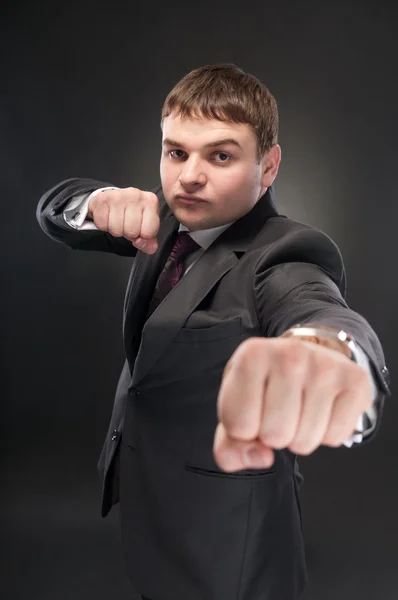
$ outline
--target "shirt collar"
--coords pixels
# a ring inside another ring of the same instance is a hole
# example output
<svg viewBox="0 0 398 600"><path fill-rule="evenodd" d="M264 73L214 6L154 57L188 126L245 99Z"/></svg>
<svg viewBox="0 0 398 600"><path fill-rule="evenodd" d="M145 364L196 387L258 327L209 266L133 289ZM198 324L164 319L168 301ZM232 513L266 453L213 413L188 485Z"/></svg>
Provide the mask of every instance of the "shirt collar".
<svg viewBox="0 0 398 600"><path fill-rule="evenodd" d="M207 229L199 230L190 232L188 227L180 223L178 232L184 231L188 231L191 238L205 250L213 243L216 238L235 222L232 222L227 224Z"/></svg>

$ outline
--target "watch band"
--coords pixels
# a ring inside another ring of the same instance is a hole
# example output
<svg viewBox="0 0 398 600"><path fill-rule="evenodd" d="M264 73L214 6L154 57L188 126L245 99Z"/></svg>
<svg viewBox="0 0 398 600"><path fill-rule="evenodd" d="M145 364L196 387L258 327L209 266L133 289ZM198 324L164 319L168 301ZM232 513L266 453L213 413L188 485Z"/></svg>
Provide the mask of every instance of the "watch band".
<svg viewBox="0 0 398 600"><path fill-rule="evenodd" d="M290 328L281 335L281 337L296 337L303 338L307 337L328 339L347 348L347 356L356 363L361 363L362 361L361 351L358 346L354 338L349 334L343 330L335 330L314 326L309 326L298 324Z"/></svg>

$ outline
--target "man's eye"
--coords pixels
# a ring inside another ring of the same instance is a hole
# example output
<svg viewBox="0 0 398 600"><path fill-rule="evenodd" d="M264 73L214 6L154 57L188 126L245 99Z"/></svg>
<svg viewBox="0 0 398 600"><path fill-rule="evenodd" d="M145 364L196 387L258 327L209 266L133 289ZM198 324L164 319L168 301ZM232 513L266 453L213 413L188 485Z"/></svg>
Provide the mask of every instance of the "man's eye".
<svg viewBox="0 0 398 600"><path fill-rule="evenodd" d="M173 150L169 152L170 157L181 158L184 153L182 150ZM172 153L180 153L180 155L176 156Z"/></svg>
<svg viewBox="0 0 398 600"><path fill-rule="evenodd" d="M218 155L220 158L221 159L220 162L227 162L230 157L228 154L221 152L217 152L216 155Z"/></svg>
<svg viewBox="0 0 398 600"><path fill-rule="evenodd" d="M221 152L217 152L212 156L220 157L216 159L216 162L221 162L223 163L228 161L231 157L227 153ZM172 150L168 152L168 153L171 158L183 158L185 154L185 152L177 149L178 150Z"/></svg>

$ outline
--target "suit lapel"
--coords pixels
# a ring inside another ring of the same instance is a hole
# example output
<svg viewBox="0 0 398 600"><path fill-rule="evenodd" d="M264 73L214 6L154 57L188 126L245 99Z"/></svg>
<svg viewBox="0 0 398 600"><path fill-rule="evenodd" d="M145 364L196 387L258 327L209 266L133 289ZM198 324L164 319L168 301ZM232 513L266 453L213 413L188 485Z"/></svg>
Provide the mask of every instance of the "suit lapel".
<svg viewBox="0 0 398 600"><path fill-rule="evenodd" d="M166 351L172 340L198 305L222 276L230 270L238 261L234 252L226 252L222 246L211 247L202 255L190 270L170 292L146 322L143 329L141 343L135 366L132 384L135 385L142 380L151 368L158 360L162 353Z"/></svg>
<svg viewBox="0 0 398 600"><path fill-rule="evenodd" d="M147 374L167 348L191 314L219 280L223 276L234 267L269 217L278 215L272 200L272 189L269 189L248 214L237 221L221 234L203 254L170 292L145 323L145 317L150 298L158 277L165 263L173 245L179 227L179 223L169 209L163 197L159 197L161 209L160 213L161 223L158 235L159 250L152 256L141 252L137 253L136 261L127 290L125 315L123 325L126 354L131 363L135 360L132 385L137 385Z"/></svg>
<svg viewBox="0 0 398 600"><path fill-rule="evenodd" d="M126 356L131 366L134 362L140 339L141 330L145 321L147 308L158 277L172 248L180 224L168 209L167 204L161 204L160 215L161 222L157 237L158 243L158 250L152 256L138 250L127 287L124 307L123 330L123 337Z"/></svg>

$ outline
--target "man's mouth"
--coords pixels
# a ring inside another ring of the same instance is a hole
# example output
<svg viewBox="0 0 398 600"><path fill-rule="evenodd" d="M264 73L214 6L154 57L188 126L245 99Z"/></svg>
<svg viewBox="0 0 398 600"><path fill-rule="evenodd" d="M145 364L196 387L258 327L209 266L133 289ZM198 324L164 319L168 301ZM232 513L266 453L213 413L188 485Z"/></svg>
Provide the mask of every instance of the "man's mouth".
<svg viewBox="0 0 398 600"><path fill-rule="evenodd" d="M177 200L185 204L197 204L204 201L203 199L198 197L185 195L177 195Z"/></svg>

